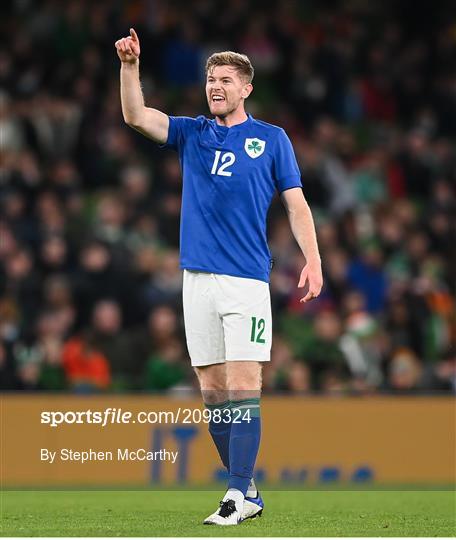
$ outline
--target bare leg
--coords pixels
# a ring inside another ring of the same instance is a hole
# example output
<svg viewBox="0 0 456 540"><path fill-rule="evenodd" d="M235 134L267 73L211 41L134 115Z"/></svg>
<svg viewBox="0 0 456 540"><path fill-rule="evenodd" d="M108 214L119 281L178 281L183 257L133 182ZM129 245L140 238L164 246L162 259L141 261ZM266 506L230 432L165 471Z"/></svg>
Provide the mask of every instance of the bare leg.
<svg viewBox="0 0 456 540"><path fill-rule="evenodd" d="M235 401L252 398L259 398L261 393L262 375L262 363L254 361L237 361L226 363L226 372L227 386L229 393L230 399Z"/></svg>

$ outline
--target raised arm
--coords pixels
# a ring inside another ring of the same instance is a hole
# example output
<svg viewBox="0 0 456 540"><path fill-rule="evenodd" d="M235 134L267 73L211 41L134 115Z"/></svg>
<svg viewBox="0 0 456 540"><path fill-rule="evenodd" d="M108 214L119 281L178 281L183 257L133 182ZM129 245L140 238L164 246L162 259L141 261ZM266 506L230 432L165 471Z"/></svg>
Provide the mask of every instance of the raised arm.
<svg viewBox="0 0 456 540"><path fill-rule="evenodd" d="M292 188L282 192L282 200L286 208L292 232L306 259L306 264L301 273L298 287L301 288L308 282L308 293L299 301L306 302L316 297L320 294L323 283L320 254L319 253L314 224L311 211L305 199L301 188Z"/></svg>
<svg viewBox="0 0 456 540"><path fill-rule="evenodd" d="M130 37L123 38L117 41L115 45L121 63L120 78L122 112L125 122L131 127L160 144L164 143L168 140L169 117L162 112L145 106L144 99L141 88L139 74L139 66L140 46L139 39L134 29L130 28Z"/></svg>

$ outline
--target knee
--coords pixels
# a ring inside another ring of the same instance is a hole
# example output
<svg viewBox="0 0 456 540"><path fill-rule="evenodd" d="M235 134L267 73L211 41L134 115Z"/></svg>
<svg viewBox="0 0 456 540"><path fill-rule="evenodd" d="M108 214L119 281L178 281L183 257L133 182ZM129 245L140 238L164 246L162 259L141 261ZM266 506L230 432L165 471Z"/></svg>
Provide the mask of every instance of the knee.
<svg viewBox="0 0 456 540"><path fill-rule="evenodd" d="M253 370L245 372L241 370L232 370L229 374L227 380L227 385L230 391L230 392L251 393L258 394L261 390L261 370Z"/></svg>
<svg viewBox="0 0 456 540"><path fill-rule="evenodd" d="M223 371L205 368L197 368L194 368L198 378L202 396L205 403L209 404L214 403L221 403L228 400L228 397L226 381L226 377Z"/></svg>
<svg viewBox="0 0 456 540"><path fill-rule="evenodd" d="M220 391L226 389L226 379L220 373L216 373L206 368L199 368L194 368L197 375L201 390L207 390Z"/></svg>

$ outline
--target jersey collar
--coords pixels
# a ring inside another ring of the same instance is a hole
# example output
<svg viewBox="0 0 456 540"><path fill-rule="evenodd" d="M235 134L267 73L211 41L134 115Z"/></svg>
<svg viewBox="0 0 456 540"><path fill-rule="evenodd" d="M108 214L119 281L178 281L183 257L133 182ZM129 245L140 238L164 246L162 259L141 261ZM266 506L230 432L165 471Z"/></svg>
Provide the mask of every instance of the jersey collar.
<svg viewBox="0 0 456 540"><path fill-rule="evenodd" d="M215 117L212 121L214 126L216 130L220 132L225 133L229 131L237 131L237 130L246 128L250 126L254 118L250 115L252 114L247 113L247 119L241 123L237 124L234 125L230 127L218 125L215 119Z"/></svg>

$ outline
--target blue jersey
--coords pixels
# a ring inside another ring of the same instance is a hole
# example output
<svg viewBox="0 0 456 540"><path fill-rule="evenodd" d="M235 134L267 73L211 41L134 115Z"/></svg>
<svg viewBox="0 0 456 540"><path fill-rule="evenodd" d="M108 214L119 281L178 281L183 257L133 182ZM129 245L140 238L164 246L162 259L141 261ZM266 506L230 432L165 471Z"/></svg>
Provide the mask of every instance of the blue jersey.
<svg viewBox="0 0 456 540"><path fill-rule="evenodd" d="M275 191L281 192L290 188L301 187L300 173L291 143L283 129L254 119L248 114L248 119L243 123L230 127L219 126L215 121L202 116L196 118L180 117L170 117L168 140L164 146L176 149L179 154L183 177L183 186L180 237L180 266L185 269L257 279L268 282L271 266L271 257L267 242L266 227L267 213Z"/></svg>

